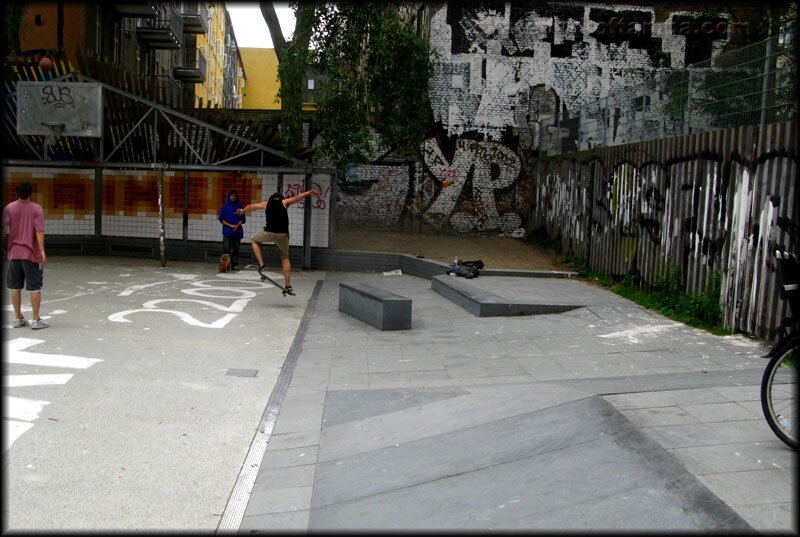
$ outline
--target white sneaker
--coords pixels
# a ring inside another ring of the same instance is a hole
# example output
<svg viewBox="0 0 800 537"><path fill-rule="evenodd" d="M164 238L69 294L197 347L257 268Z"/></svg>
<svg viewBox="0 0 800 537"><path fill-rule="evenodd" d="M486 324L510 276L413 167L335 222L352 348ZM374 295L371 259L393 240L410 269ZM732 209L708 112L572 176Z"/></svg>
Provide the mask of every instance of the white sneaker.
<svg viewBox="0 0 800 537"><path fill-rule="evenodd" d="M41 319L35 319L37 320L33 320L30 324L32 329L35 330L41 329L49 327L49 324L45 321Z"/></svg>
<svg viewBox="0 0 800 537"><path fill-rule="evenodd" d="M15 319L13 325L14 328L19 328L29 326L30 322L23 317L18 318L20 319Z"/></svg>

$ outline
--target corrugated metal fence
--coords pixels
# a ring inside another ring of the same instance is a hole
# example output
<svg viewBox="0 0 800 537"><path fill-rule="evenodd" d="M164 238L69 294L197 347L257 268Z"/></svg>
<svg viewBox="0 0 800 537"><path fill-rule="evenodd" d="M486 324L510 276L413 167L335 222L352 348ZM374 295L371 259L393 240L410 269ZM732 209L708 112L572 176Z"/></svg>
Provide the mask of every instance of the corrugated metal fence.
<svg viewBox="0 0 800 537"><path fill-rule="evenodd" d="M592 270L618 276L637 274L647 283L654 283L671 267L679 268L686 292L694 294L704 291L715 271L720 271L723 283L720 299L726 328L772 340L788 308L778 296L773 252L777 249L799 250L798 153L797 123L793 121L758 127L742 127L566 154L532 161L528 169L533 185L529 230L544 229L552 240L560 240L563 253L571 258L584 259Z"/></svg>

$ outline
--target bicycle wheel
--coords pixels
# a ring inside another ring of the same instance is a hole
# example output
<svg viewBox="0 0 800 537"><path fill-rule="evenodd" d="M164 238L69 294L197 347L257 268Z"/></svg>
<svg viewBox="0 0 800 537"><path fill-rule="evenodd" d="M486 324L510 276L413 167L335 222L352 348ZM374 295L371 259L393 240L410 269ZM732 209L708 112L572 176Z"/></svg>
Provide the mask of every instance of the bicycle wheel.
<svg viewBox="0 0 800 537"><path fill-rule="evenodd" d="M797 402L798 360L800 356L800 338L793 338L775 353L767 365L762 378L761 389L761 403L763 412L767 422L778 438L792 448L796 450L798 446Z"/></svg>

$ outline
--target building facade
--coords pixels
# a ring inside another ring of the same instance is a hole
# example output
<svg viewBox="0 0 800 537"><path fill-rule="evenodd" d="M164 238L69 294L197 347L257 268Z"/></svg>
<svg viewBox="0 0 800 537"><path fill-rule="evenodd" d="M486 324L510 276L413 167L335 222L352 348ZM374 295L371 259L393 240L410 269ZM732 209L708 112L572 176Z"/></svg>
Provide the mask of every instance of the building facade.
<svg viewBox="0 0 800 537"><path fill-rule="evenodd" d="M241 108L241 89L244 84L245 74L228 13L223 2L184 1L125 3L103 2L32 2L28 4L23 19L23 29L20 36L20 46L23 57L50 55L76 66L78 56L94 58L135 76L151 78L161 87L184 94L184 103L197 106Z"/></svg>

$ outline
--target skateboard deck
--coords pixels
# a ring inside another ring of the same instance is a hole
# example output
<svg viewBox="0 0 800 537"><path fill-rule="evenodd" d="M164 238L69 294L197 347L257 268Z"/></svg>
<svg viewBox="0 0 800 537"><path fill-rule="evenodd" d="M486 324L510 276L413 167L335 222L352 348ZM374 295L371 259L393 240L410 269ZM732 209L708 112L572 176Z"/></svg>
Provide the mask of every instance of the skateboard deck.
<svg viewBox="0 0 800 537"><path fill-rule="evenodd" d="M283 286L278 283L274 280L261 271L259 267L258 272L261 277L261 281L268 281L274 285L282 290L283 296L290 295L295 297L295 292L288 290Z"/></svg>
<svg viewBox="0 0 800 537"><path fill-rule="evenodd" d="M230 254L222 254L219 263L219 272L224 273L228 272L230 267Z"/></svg>

